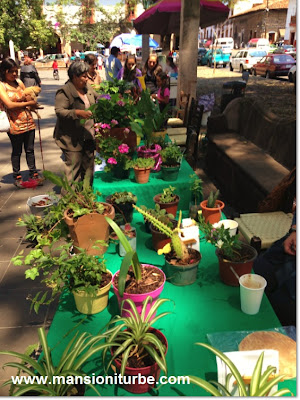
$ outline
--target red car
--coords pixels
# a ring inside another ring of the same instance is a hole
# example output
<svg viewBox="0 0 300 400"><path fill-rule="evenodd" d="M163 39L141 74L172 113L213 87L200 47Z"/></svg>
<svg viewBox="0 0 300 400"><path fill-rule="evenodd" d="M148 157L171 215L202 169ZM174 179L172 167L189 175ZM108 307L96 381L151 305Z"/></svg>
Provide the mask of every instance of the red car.
<svg viewBox="0 0 300 400"><path fill-rule="evenodd" d="M252 75L259 75L263 76L267 78L273 78L277 76L287 76L290 69L296 62L294 58L290 55L284 54L269 54L264 57L257 63L252 67Z"/></svg>

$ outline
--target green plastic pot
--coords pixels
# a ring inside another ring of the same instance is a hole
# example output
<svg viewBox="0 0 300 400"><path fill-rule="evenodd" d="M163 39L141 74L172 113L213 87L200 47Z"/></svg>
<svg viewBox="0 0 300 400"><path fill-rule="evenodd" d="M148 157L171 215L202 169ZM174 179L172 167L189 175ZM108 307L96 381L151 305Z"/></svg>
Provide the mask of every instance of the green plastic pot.
<svg viewBox="0 0 300 400"><path fill-rule="evenodd" d="M201 253L196 250L192 250L198 253L199 259L193 263L186 265L176 265L168 263L167 257L165 258L165 262L164 271L168 281L174 285L179 286L185 286L193 284L196 281L197 277L198 266L200 262L201 258Z"/></svg>
<svg viewBox="0 0 300 400"><path fill-rule="evenodd" d="M166 166L165 167L162 163L161 167L162 175L162 179L166 181L176 181L178 177L180 168L180 164L176 166L172 167Z"/></svg>

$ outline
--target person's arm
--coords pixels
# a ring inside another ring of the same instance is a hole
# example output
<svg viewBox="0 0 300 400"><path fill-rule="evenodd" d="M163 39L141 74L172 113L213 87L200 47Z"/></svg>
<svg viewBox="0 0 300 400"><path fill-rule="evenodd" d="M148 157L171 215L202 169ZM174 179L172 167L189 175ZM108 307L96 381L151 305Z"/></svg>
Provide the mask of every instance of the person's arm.
<svg viewBox="0 0 300 400"><path fill-rule="evenodd" d="M293 225L291 229L295 229L294 231L291 231L291 232L287 238L283 243L284 251L288 254L295 256L296 256L296 230L296 225Z"/></svg>
<svg viewBox="0 0 300 400"><path fill-rule="evenodd" d="M159 102L164 104L168 104L169 102L170 92L168 88L165 88L164 92L164 96L161 96L161 91L160 94L156 94L156 97Z"/></svg>
<svg viewBox="0 0 300 400"><path fill-rule="evenodd" d="M37 108L37 102L33 100L32 99L27 101L28 98L26 98L26 101L15 102L11 101L2 84L0 84L0 99L4 105L8 110L23 108L27 107L28 106L36 106ZM21 82L20 81L20 86L25 88L24 84Z"/></svg>
<svg viewBox="0 0 300 400"><path fill-rule="evenodd" d="M63 90L58 90L58 91L55 98L55 112L57 116L57 117L67 119L87 119L91 117L93 113L89 110L71 109L69 109L70 105L70 102L68 98Z"/></svg>
<svg viewBox="0 0 300 400"><path fill-rule="evenodd" d="M35 78L37 83L40 88L41 86L41 80L37 71L35 67L33 66L34 71L35 75Z"/></svg>

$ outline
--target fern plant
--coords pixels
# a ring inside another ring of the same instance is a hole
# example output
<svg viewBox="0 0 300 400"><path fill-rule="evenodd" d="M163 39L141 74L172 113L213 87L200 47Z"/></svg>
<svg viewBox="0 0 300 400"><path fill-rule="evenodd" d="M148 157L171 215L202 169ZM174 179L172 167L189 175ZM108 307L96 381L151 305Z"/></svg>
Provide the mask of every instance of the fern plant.
<svg viewBox="0 0 300 400"><path fill-rule="evenodd" d="M136 210L143 215L145 219L152 223L154 227L156 227L160 232L164 234L171 239L171 243L169 243L162 248L163 249L158 250L158 254L165 254L169 253L173 250L175 252L177 259L184 261L189 260L189 254L188 250L186 246L180 238L179 234L181 231L180 226L181 224L182 212L179 213L179 218L177 226L173 229L165 224L165 223L161 221L150 213L135 205L133 206Z"/></svg>

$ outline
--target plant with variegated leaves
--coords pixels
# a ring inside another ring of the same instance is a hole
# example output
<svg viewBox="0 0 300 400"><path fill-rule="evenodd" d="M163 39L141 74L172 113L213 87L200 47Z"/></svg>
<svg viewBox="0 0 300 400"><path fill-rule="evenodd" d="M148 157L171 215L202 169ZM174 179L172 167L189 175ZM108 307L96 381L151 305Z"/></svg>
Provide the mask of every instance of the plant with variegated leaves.
<svg viewBox="0 0 300 400"><path fill-rule="evenodd" d="M208 349L223 361L228 367L231 373L227 375L225 385L215 381L208 382L205 380L195 376L189 376L190 383L193 383L202 388L212 395L218 397L231 396L231 394L229 386L231 377L234 376L238 390L238 396L242 397L247 397L252 396L257 397L268 396L270 390L282 380L285 376L284 374L274 375L276 371L276 367L272 366L268 366L264 372L262 372L262 368L264 356L264 352L261 353L254 368L251 379L250 384L246 385L242 376L235 364L222 352L210 345L202 343L195 343ZM272 396L282 396L288 394L293 395L289 389L284 388L272 393Z"/></svg>

